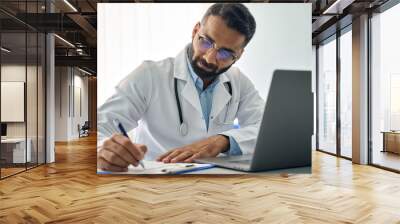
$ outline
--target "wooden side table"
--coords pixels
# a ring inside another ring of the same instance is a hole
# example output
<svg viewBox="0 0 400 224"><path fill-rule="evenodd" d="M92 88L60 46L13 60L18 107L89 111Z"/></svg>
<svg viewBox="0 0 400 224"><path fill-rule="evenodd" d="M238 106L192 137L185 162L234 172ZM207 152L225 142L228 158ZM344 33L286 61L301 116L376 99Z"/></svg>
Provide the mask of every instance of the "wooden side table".
<svg viewBox="0 0 400 224"><path fill-rule="evenodd" d="M383 134L383 152L390 152L398 154L400 154L400 131L384 131Z"/></svg>

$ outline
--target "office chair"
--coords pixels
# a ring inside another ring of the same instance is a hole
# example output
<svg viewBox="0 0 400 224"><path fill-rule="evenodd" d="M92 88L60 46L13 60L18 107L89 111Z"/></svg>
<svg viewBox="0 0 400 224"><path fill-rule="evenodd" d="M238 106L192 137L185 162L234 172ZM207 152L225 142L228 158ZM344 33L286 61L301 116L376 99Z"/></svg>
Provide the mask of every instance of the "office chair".
<svg viewBox="0 0 400 224"><path fill-rule="evenodd" d="M79 135L79 139L81 137L87 137L89 134L90 124L89 126L89 121L85 121L85 122L82 126L81 128L79 124L78 125Z"/></svg>

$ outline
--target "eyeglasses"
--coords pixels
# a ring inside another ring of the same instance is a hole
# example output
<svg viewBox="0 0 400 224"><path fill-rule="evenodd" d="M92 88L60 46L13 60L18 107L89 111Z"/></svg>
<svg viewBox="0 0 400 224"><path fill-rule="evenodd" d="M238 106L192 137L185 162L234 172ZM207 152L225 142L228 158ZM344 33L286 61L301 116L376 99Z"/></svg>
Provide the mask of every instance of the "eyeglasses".
<svg viewBox="0 0 400 224"><path fill-rule="evenodd" d="M210 40L206 37L199 34L199 39L198 37L200 50L204 53L208 51L210 49L214 48L217 50L216 59L219 61L224 61L224 62L236 60L237 58L237 56L232 52L226 49L221 48L219 49L216 48L214 42Z"/></svg>

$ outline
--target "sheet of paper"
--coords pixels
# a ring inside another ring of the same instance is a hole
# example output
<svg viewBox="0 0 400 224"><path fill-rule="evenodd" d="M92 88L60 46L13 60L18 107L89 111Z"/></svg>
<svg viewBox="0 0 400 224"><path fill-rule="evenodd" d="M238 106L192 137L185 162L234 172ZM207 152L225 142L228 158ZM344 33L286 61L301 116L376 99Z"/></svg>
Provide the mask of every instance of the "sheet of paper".
<svg viewBox="0 0 400 224"><path fill-rule="evenodd" d="M114 172L104 171L100 169L96 170L98 174L165 174L166 172L162 170L174 170L182 168L189 164L194 164L196 167L201 166L208 165L206 164L186 163L166 163L154 161L149 161L143 160L143 163L145 167L145 169L143 169L140 165L136 167L135 167L131 165L128 167L128 171L124 172Z"/></svg>

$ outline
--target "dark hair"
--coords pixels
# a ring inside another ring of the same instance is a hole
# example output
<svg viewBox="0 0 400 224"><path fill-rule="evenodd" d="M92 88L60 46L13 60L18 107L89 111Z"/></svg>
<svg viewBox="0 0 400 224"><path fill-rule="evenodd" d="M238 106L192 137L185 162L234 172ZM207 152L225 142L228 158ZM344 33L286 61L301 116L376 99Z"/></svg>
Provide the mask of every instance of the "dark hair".
<svg viewBox="0 0 400 224"><path fill-rule="evenodd" d="M202 19L202 23L204 23L208 16L212 15L215 16L220 16L225 22L228 27L233 29L237 31L245 36L245 41L244 46L246 46L253 36L255 32L256 28L256 24L255 20L253 16L250 12L247 7L242 4L238 3L216 3L211 6L206 12Z"/></svg>

